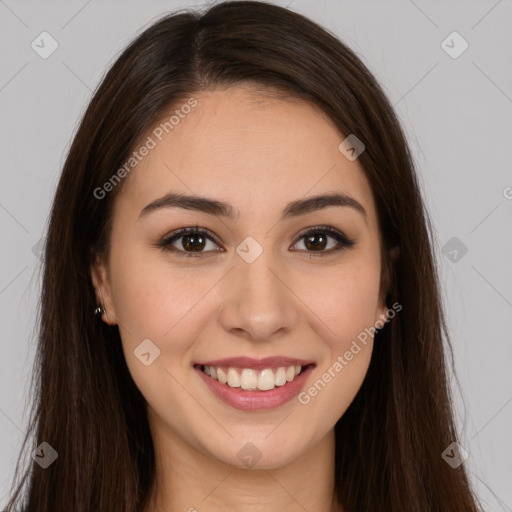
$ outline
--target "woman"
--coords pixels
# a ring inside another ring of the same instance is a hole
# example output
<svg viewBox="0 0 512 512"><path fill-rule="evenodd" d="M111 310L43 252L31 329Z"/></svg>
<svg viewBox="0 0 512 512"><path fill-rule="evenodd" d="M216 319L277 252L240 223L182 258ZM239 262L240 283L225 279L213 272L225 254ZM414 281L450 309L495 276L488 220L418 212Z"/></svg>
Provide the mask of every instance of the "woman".
<svg viewBox="0 0 512 512"><path fill-rule="evenodd" d="M19 501L26 512L127 512L248 510L369 511L478 511L463 464L448 464L442 455L456 440L443 348L446 332L429 236L429 225L405 137L385 95L364 65L343 43L309 20L283 8L261 2L229 2L216 5L203 14L179 13L164 17L136 38L115 62L94 95L75 136L55 196L46 242L37 373L38 394L31 427L36 439L33 460L7 508L11 512Z"/></svg>

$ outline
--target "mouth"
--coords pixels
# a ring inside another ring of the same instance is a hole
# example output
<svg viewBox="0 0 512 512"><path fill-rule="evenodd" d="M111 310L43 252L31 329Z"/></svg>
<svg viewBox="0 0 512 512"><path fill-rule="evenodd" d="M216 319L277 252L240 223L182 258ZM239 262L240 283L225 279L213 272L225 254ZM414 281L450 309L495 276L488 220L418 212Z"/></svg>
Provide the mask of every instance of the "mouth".
<svg viewBox="0 0 512 512"><path fill-rule="evenodd" d="M315 362L305 364L289 365L261 368L262 369L233 366L223 366L199 364L194 365L195 370L200 371L211 379L229 388L250 392L264 392L273 390L273 389L286 386L293 382L306 372L309 373L312 368L316 366Z"/></svg>
<svg viewBox="0 0 512 512"><path fill-rule="evenodd" d="M219 400L231 407L249 413L255 413L261 411L267 411L278 408L292 401L306 385L306 383L317 364L308 362L304 364L281 366L267 366L263 368L256 368L236 366L216 366L221 363L218 361L214 364L194 364L194 370L210 392ZM232 358L229 363L235 364ZM298 361L287 359L287 362ZM283 359L280 359L280 364L283 364ZM257 363L252 366L262 366Z"/></svg>

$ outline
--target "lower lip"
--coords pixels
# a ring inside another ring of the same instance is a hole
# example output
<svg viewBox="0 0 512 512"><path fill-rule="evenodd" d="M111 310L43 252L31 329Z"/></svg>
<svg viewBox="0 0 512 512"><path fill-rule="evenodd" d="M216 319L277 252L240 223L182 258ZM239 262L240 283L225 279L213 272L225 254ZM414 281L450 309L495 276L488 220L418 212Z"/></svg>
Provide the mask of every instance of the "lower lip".
<svg viewBox="0 0 512 512"><path fill-rule="evenodd" d="M254 391L245 391L240 388L233 388L207 375L201 370L201 366L194 367L200 377L214 394L225 403L237 409L248 411L254 411L269 410L277 408L281 406L299 394L303 386L305 381L314 368L314 365L310 365L291 381L282 386L277 386L271 390L265 391L258 390Z"/></svg>

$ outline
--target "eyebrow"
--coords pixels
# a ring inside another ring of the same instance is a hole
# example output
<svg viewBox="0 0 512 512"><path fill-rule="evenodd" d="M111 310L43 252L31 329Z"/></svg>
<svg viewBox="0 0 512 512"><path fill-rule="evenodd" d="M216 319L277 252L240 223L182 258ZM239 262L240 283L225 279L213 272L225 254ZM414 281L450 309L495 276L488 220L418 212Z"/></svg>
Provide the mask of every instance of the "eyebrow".
<svg viewBox="0 0 512 512"><path fill-rule="evenodd" d="M238 220L240 213L235 210L231 204L206 197L173 193L169 193L164 196L150 203L143 208L139 215L139 219L144 217L155 211L165 208L179 208L197 211L216 216L225 217L232 220ZM296 217L307 213L334 206L348 207L352 208L362 214L366 223L367 219L367 213L363 206L355 199L345 194L339 193L333 193L329 194L313 196L291 202L287 204L282 213L281 221L292 217Z"/></svg>

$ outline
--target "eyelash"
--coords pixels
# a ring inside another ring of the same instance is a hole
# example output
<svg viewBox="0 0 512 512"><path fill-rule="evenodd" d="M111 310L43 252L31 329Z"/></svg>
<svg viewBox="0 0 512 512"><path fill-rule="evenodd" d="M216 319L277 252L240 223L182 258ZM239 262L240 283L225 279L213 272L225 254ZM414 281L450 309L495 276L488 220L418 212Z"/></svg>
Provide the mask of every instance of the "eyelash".
<svg viewBox="0 0 512 512"><path fill-rule="evenodd" d="M212 251L188 252L176 248L171 245L173 242L186 235L190 234L203 235L218 245L221 245L217 238L213 234L206 230L197 226L189 228L182 228L164 237L157 245L165 251L173 252L180 257L189 258L195 258ZM331 249L319 251L307 251L313 256L323 256L331 254L350 248L355 245L356 239L350 239L342 233L327 225L319 225L299 233L297 241L294 245L303 238L311 234L320 233L328 235L335 239L339 244ZM213 251L214 252L222 252L220 251Z"/></svg>

